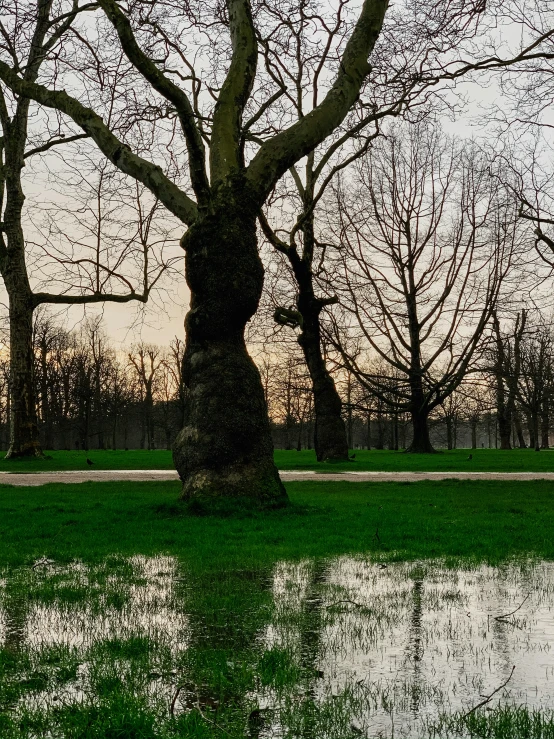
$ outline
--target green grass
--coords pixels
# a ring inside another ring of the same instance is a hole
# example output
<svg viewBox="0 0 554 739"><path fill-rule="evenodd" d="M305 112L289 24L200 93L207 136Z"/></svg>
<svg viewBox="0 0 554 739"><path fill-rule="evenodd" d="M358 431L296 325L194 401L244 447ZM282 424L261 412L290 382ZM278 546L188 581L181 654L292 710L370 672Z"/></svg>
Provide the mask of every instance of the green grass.
<svg viewBox="0 0 554 739"><path fill-rule="evenodd" d="M190 516L178 501L179 485L173 482L60 484L25 488L0 485L0 603L9 615L13 635L0 645L0 736L4 739L32 739L49 736L67 739L253 739L257 734L257 691L266 691L279 706L289 731L286 739L357 739L351 717L371 700L356 684L317 700L319 634L325 627L341 629L347 615L340 610L321 609L322 574L331 558L350 553L391 561L445 559L449 567L530 557L554 559L554 485L542 480L523 483L448 481L442 482L392 483L304 482L287 485L292 504L284 510L229 516ZM425 736L553 739L552 716L520 708L477 713L461 732L459 715L437 716L439 731L431 721ZM55 610L78 629L90 622L90 640L83 644L42 642L27 643L24 638L26 617L35 605ZM276 565L282 561L303 567L310 578L305 607L287 609L286 602L295 592L286 589L283 602L273 594L270 581ZM177 639L157 625L145 630L142 618L167 608L163 588L154 587L149 598L138 599L139 611L132 612L132 598L159 576L173 582L168 617L180 631ZM163 560L149 576L128 559L134 555L175 556L176 572ZM379 627L379 607L371 599L370 608L361 611L358 629ZM266 647L259 640L270 622L291 637ZM171 716L170 704L179 689L186 711ZM81 683L83 666L86 670L86 692L76 701L71 690ZM97 625L111 620L120 631L103 633ZM413 578L425 578L425 569L417 565ZM387 694L378 694L379 705L389 705ZM44 556L50 563L35 565Z"/></svg>
<svg viewBox="0 0 554 739"><path fill-rule="evenodd" d="M315 470L323 472L356 471L372 470L377 471L527 471L531 472L554 471L554 450L543 450L538 453L531 449L502 451L494 449L479 449L475 450L460 449L451 451L443 450L436 454L417 455L385 450L355 450L355 460L340 464L317 463L314 450L293 451L275 450L276 465L283 470ZM172 453L166 450L131 450L127 451L91 450L87 453L74 451L47 451L48 458L40 460L10 460L0 459L0 472L20 472L78 470L88 469L87 456L94 462L93 469L105 470L116 469L173 469ZM471 452L473 459L467 460Z"/></svg>
<svg viewBox="0 0 554 739"><path fill-rule="evenodd" d="M390 483L339 482L335 483L303 482L287 484L292 505L284 510L233 517L189 516L178 502L179 484L174 482L57 484L28 488L0 486L0 564L19 565L41 556L67 561L76 558L94 562L114 553L125 555L166 553L182 557L202 570L229 567L268 566L278 560L325 557L351 552L371 552L400 559L435 557L471 557L495 562L524 553L554 560L554 485L549 481L513 482L447 480L442 482Z"/></svg>
<svg viewBox="0 0 554 739"><path fill-rule="evenodd" d="M7 460L0 457L0 471L7 472L27 472L50 471L81 470L89 469L87 462L87 456L94 464L93 469L108 470L163 469L174 469L171 452L166 450L115 450L89 450L88 452L80 451L46 451L46 459L17 459Z"/></svg>
<svg viewBox="0 0 554 739"><path fill-rule="evenodd" d="M554 450L543 450L539 452L529 449L500 450L492 449L480 449L474 450L459 449L455 450L440 450L435 454L409 454L402 451L376 450L354 450L355 459L345 463L330 464L316 462L314 450L292 451L276 450L275 455L277 466L283 470L317 470L322 472L345 471L460 471L536 472L554 471ZM470 453L473 460L467 460Z"/></svg>

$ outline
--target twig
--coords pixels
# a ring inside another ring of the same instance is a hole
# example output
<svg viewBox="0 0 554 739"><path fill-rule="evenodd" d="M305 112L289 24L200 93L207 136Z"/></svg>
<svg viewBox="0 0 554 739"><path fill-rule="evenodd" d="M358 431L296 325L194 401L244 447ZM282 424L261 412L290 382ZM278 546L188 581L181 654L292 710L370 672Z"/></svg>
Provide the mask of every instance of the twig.
<svg viewBox="0 0 554 739"><path fill-rule="evenodd" d="M218 724L214 721L206 716L203 712L200 706L199 699L198 695L196 695L196 701L195 706L198 711L203 719L219 730L226 734L233 739L235 739L234 735L229 732L223 727Z"/></svg>
<svg viewBox="0 0 554 739"><path fill-rule="evenodd" d="M376 540L381 544L381 540L379 534L378 528L377 526L373 539Z"/></svg>
<svg viewBox="0 0 554 739"><path fill-rule="evenodd" d="M470 715L477 710L490 702L494 696L506 686L511 679L515 670L515 665L514 665L509 676L505 682L497 688L489 695L485 696L484 700L479 703L462 716L460 720L463 721Z"/></svg>
<svg viewBox="0 0 554 739"><path fill-rule="evenodd" d="M209 723L220 731L226 734L233 739L235 739L234 735L227 731L227 730L205 715L201 708L198 694L196 694L195 708L196 708L203 720ZM187 685L181 684L177 686L170 705L170 713L173 717L175 710L176 702L182 690Z"/></svg>
<svg viewBox="0 0 554 739"><path fill-rule="evenodd" d="M182 685L178 685L176 690L173 696L170 706L170 713L173 717L174 714L176 702L179 696L181 691L185 686L186 685L180 684Z"/></svg>
<svg viewBox="0 0 554 739"><path fill-rule="evenodd" d="M516 609L509 613L502 615L496 616L495 615L494 620L500 621L505 619L513 615L519 611L527 600L528 600L531 595L529 592L522 602Z"/></svg>
<svg viewBox="0 0 554 739"><path fill-rule="evenodd" d="M367 608L367 607L363 605L349 599L344 599L335 602L327 606L327 608L331 608L341 604L350 604L358 608Z"/></svg>

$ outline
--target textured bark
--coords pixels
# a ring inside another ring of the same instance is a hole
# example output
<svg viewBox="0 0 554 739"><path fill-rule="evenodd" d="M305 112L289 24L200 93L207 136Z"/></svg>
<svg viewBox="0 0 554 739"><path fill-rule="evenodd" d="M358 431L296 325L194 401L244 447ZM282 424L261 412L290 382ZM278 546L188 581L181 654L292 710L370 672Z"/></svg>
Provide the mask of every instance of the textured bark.
<svg viewBox="0 0 554 739"><path fill-rule="evenodd" d="M187 389L185 424L174 444L174 461L183 483L182 497L186 499L224 497L253 499L263 505L280 505L286 502L286 494L273 461L273 446L263 388L259 372L247 352L244 337L245 325L257 309L263 285L263 269L258 253L256 237L256 208L250 207L251 199L243 187L236 185L223 193L220 206L193 226L182 239L186 254L186 278L191 291L191 307L185 322L187 342L183 365L184 379Z"/></svg>

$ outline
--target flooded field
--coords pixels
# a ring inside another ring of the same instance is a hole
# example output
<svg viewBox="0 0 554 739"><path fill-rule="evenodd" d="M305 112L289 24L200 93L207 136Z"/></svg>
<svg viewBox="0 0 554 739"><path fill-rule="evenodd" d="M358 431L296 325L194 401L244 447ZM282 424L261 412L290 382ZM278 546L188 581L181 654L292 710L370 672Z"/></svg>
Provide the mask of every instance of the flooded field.
<svg viewBox="0 0 554 739"><path fill-rule="evenodd" d="M303 737L341 739L360 737L554 737L554 563L529 561L503 565L449 569L441 562L382 563L348 556L328 561L281 562L267 572L241 570L217 574L203 582L173 557L111 558L96 566L40 560L30 567L0 572L0 736L5 737L179 737Z"/></svg>

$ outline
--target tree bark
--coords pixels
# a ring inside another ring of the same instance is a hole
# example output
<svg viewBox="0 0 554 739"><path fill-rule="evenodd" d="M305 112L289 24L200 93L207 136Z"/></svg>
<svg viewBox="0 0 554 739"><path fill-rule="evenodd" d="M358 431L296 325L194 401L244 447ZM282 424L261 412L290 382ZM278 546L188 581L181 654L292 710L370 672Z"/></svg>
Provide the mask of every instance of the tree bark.
<svg viewBox="0 0 554 739"><path fill-rule="evenodd" d="M546 388L543 394L541 413L541 449L549 449L549 429L550 425L549 414L549 388Z"/></svg>
<svg viewBox="0 0 554 739"><path fill-rule="evenodd" d="M511 443L511 428L512 424L511 419L511 413L502 413L498 412L497 416L498 424L498 428L500 439L500 450L508 450L512 448Z"/></svg>
<svg viewBox="0 0 554 739"><path fill-rule="evenodd" d="M33 310L31 295L16 294L10 294L9 301L10 325L10 391L11 403L10 426L10 445L5 459L21 457L43 457L39 438L36 409L36 399L34 375L33 336L32 330Z"/></svg>
<svg viewBox="0 0 554 739"><path fill-rule="evenodd" d="M273 446L267 409L260 375L246 348L244 337L245 326L257 309L262 290L264 271L258 252L256 236L257 207L248 207L252 200L242 186L227 189L211 213L205 215L194 224L185 235L182 242L186 252L186 278L191 291L191 307L185 321L187 341L183 367L187 390L185 423L174 444L174 462L183 484L182 495L183 499L248 498L266 506L282 505L288 500L273 460Z"/></svg>
<svg viewBox="0 0 554 739"><path fill-rule="evenodd" d="M436 453L432 445L430 439L428 417L429 411L424 407L417 407L411 409L411 416L413 432L413 436L412 441L407 451L411 453Z"/></svg>
<svg viewBox="0 0 554 739"><path fill-rule="evenodd" d="M341 414L342 408L342 402L336 388L334 381L327 368L321 349L319 314L305 316L309 312L304 309L302 313L304 320L303 330L298 339L304 355L312 383L314 404L315 426L314 441L317 461L343 461L348 459L348 445L345 424Z"/></svg>

